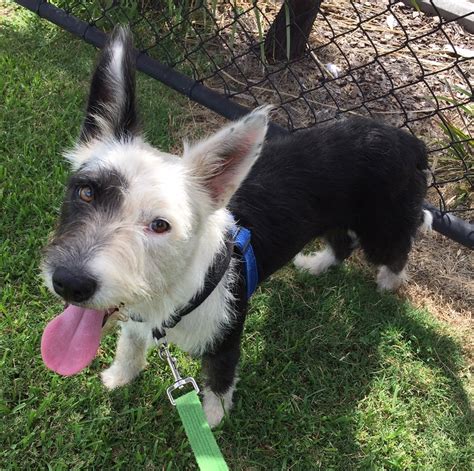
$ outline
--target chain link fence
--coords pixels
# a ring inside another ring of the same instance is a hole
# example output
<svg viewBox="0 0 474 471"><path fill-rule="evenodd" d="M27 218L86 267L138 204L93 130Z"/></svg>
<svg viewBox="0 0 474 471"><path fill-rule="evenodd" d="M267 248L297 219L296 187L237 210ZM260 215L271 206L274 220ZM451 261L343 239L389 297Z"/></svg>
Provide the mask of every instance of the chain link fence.
<svg viewBox="0 0 474 471"><path fill-rule="evenodd" d="M473 225L465 222L474 217L473 201L474 161L474 107L473 102L474 60L474 4L469 0L451 0L454 11L449 11L449 0L378 1L324 0L249 1L243 0L120 0L17 1L100 47L106 37L99 32L109 32L117 22L130 24L138 51L138 67L226 117L236 117L261 104L272 102L276 107L274 130L295 130L354 114L368 116L408 130L425 140L429 149L433 180L427 201L438 208L440 217L447 211L463 217L463 230L472 245L474 237ZM423 13L427 6L431 15Z"/></svg>

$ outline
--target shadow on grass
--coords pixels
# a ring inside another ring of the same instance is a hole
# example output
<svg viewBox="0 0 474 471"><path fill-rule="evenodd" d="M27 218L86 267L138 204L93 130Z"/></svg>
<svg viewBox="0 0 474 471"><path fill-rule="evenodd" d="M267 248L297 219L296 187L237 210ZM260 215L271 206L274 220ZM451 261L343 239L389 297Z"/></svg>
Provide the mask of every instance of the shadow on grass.
<svg viewBox="0 0 474 471"><path fill-rule="evenodd" d="M294 466L298 469L338 469L425 466L468 469L469 457L467 439L472 418L468 399L461 380L462 348L425 312L416 310L406 302L390 294L378 295L374 283L357 271L336 269L319 278L287 270L265 285L256 297L249 315L242 365L237 410L223 429L224 443L237 434L246 437L237 449L228 450L243 467L247 463L283 463L282 470Z"/></svg>

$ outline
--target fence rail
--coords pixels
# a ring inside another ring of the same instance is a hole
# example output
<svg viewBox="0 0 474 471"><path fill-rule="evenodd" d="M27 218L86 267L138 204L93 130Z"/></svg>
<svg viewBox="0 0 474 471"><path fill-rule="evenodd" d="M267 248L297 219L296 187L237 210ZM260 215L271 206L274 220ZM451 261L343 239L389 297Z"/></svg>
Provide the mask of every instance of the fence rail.
<svg viewBox="0 0 474 471"><path fill-rule="evenodd" d="M473 70L474 37L455 21L461 19L468 29L474 12L467 10L464 15L445 18L436 9L436 2L426 0L435 10L435 16L429 17L401 2L314 0L258 1L179 0L159 1L72 1L20 0L16 2L98 47L103 47L107 32L118 22L130 23L138 51L137 68L230 120L239 117L263 102L276 104L278 111L271 133L287 132L335 119L345 114L363 114L405 128L423 138L429 147L433 181L426 206L435 214L435 230L469 247L474 247L474 225L464 219L473 218L474 142Z"/></svg>

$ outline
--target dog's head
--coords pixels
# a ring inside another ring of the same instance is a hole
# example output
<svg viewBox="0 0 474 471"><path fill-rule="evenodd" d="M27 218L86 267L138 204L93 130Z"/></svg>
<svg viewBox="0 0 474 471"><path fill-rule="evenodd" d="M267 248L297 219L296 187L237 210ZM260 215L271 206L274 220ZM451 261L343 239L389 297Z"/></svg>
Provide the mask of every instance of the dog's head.
<svg viewBox="0 0 474 471"><path fill-rule="evenodd" d="M125 28L116 28L102 52L92 79L86 114L78 143L66 155L75 170L69 181L57 229L45 250L42 268L45 281L50 289L69 303L92 309L107 309L121 304L136 305L150 297L155 298L169 294L179 282L203 246L203 237L214 237L219 227L229 223L225 207L259 155L267 127L267 111L260 108L243 119L225 127L210 137L192 146L185 146L182 158L158 151L146 143L140 131L135 99L134 56L130 34Z"/></svg>

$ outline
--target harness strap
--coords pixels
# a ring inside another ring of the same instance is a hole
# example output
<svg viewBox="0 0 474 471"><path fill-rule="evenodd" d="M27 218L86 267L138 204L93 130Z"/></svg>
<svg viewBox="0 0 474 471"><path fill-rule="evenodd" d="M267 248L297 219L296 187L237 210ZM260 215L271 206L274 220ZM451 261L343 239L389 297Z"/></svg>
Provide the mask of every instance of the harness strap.
<svg viewBox="0 0 474 471"><path fill-rule="evenodd" d="M203 290L192 298L187 305L177 311L158 328L158 327L152 329L152 334L156 341L166 336L165 330L175 327L183 317L190 313L200 306L209 296L217 286L225 274L230 264L234 250L238 251L243 259L247 300L251 297L255 290L258 284L258 273L256 259L251 243L251 231L245 227L235 226L226 241L226 250L218 253L206 276Z"/></svg>
<svg viewBox="0 0 474 471"><path fill-rule="evenodd" d="M226 241L226 250L217 254L214 262L211 266L206 276L203 290L192 298L189 302L188 305L175 312L170 319L166 320L163 324L163 328L171 328L175 326L183 316L185 316L200 306L209 296L217 286L225 274L230 264L234 247L234 242L231 238Z"/></svg>
<svg viewBox="0 0 474 471"><path fill-rule="evenodd" d="M157 341L166 335L164 329L169 329L175 327L183 317L187 315L199 307L209 296L217 286L225 274L230 264L234 248L234 242L232 237L229 237L225 242L226 250L218 253L215 258L214 262L209 269L205 279L203 290L194 296L185 306L174 313L170 318L163 322L161 328L153 328L152 331L153 336Z"/></svg>
<svg viewBox="0 0 474 471"><path fill-rule="evenodd" d="M244 227L236 226L233 235L235 246L239 251L243 258L245 274L246 291L247 299L249 299L255 291L258 284L258 275L257 264L251 241L251 231Z"/></svg>

